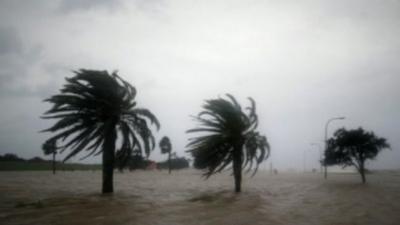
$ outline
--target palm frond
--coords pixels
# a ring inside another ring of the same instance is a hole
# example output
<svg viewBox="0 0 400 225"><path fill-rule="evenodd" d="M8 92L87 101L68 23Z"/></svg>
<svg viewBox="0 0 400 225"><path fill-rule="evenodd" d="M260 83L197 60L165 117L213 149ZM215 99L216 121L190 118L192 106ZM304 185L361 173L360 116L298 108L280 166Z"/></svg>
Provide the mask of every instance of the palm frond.
<svg viewBox="0 0 400 225"><path fill-rule="evenodd" d="M249 171L253 170L253 176L257 171L258 165L270 155L270 148L266 138L255 131L258 124L258 117L256 113L256 102L250 97L250 106L246 108L250 114L243 112L241 106L232 95L227 94L228 100L221 98L206 100L202 110L194 119L198 122L199 127L187 130L187 133L197 133L200 135L190 138L186 147L194 158L194 167L201 169L206 169L205 176L208 177L225 169L233 162L236 151L240 151L241 158L240 162L243 169L247 167ZM237 149L238 143L241 148Z"/></svg>
<svg viewBox="0 0 400 225"><path fill-rule="evenodd" d="M155 145L154 137L146 121L147 120L154 124L158 130L160 126L159 120L149 110L141 108L136 108L136 103L135 98L137 93L135 88L123 79L114 71L111 75L106 71L81 69L73 72L74 76L66 79L65 83L59 94L54 95L44 100L53 105L50 109L44 113L43 119L53 119L57 120L52 126L42 131L57 133L47 141L68 141L62 146L61 151L68 149L71 150L63 160L67 160L84 150L90 151L84 158L93 155L100 154L104 149L99 150L108 134L110 128L103 128L111 121L115 121L113 130L118 128L120 137L124 154L127 155L135 148L142 150L148 155Z"/></svg>

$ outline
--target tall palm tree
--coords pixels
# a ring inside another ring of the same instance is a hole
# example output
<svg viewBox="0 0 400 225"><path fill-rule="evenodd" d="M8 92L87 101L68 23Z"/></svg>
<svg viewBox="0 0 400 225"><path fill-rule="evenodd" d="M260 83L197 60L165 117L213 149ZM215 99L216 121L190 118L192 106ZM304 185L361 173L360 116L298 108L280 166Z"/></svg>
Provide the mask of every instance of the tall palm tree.
<svg viewBox="0 0 400 225"><path fill-rule="evenodd" d="M170 139L166 136L164 136L161 140L159 144L160 150L161 148L161 153L164 154L168 153L168 162L169 174L171 174L171 154L172 146L170 142Z"/></svg>
<svg viewBox="0 0 400 225"><path fill-rule="evenodd" d="M44 100L53 104L52 108L46 112L42 118L59 120L53 126L43 131L52 132L56 132L55 136L51 137L48 141L55 141L59 140L66 143L59 148L61 153L67 149L71 149L65 158L64 162L85 149L88 153L84 158L93 155L97 155L102 153L103 169L103 178L102 193L113 193L113 174L116 148L120 147L119 156L123 156L129 158L132 152L135 147L149 155L150 151L154 148L155 142L152 132L149 128L149 121L159 129L159 123L157 119L149 110L137 107L135 99L136 93L136 89L127 82L118 76L116 72L110 74L106 71L100 71L83 69L73 72L76 74L71 78L66 78L66 83L60 91L61 93ZM115 143L119 139L119 146Z"/></svg>
<svg viewBox="0 0 400 225"><path fill-rule="evenodd" d="M204 174L207 178L213 174L221 171L231 163L233 164L233 173L235 181L235 191L240 193L241 187L242 169L248 167L249 172L255 163L253 175L257 172L258 166L264 159L268 158L270 151L269 145L265 136L260 135L256 130L258 123L258 118L256 112L256 105L254 100L250 97L251 106L246 108L248 111L248 115L244 112L239 104L232 95L227 94L229 101L222 98L207 100L203 106L204 111L199 113L195 120L199 122L200 127L186 131L189 133L200 133L201 135L189 139L188 148L194 158L194 167L200 169L207 169L207 172Z"/></svg>

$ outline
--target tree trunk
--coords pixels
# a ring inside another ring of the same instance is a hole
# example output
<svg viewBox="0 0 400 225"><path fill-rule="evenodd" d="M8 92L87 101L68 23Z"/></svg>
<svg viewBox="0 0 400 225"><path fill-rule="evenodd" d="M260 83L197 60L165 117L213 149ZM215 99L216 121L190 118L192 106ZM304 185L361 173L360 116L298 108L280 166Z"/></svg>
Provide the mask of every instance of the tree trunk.
<svg viewBox="0 0 400 225"><path fill-rule="evenodd" d="M112 193L113 191L113 177L115 158L115 146L116 136L115 123L113 122L109 122L108 127L105 128L105 136L103 144L103 152L102 156L103 164L103 176L102 193Z"/></svg>
<svg viewBox="0 0 400 225"><path fill-rule="evenodd" d="M168 160L169 174L171 174L171 152L169 152L168 155Z"/></svg>
<svg viewBox="0 0 400 225"><path fill-rule="evenodd" d="M233 169L235 184L235 192L237 192L237 193L241 192L241 188L242 170L241 165L242 167L242 162L241 145L237 145L234 150L233 161Z"/></svg>
<svg viewBox="0 0 400 225"><path fill-rule="evenodd" d="M365 172L363 169L361 172L360 170L362 181L362 183L365 184L366 183Z"/></svg>
<svg viewBox="0 0 400 225"><path fill-rule="evenodd" d="M362 182L364 184L366 183L365 172L364 162L363 161L360 165L359 172L361 176Z"/></svg>
<svg viewBox="0 0 400 225"><path fill-rule="evenodd" d="M52 165L53 174L57 173L56 172L56 154L57 153L53 152L53 159L52 162L53 160Z"/></svg>

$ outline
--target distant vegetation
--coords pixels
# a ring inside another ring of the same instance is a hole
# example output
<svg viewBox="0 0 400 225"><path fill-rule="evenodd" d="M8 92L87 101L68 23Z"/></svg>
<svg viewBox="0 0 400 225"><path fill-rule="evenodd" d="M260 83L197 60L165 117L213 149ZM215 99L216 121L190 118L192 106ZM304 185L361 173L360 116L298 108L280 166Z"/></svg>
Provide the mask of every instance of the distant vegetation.
<svg viewBox="0 0 400 225"><path fill-rule="evenodd" d="M19 157L15 154L9 153L7 153L2 156L1 154L0 157L0 162L5 162L10 161L15 162L22 161L26 161L26 160ZM40 157L36 157L31 159L32 160L34 160L36 158L41 159L39 160L44 160L39 158Z"/></svg>
<svg viewBox="0 0 400 225"><path fill-rule="evenodd" d="M222 98L207 100L203 106L203 111L198 114L194 119L199 122L200 126L196 128L186 131L189 133L199 133L200 135L189 139L188 147L190 152L194 158L194 167L200 169L206 169L204 176L208 177L223 170L232 163L235 186L235 191L240 193L241 187L242 169L248 166L248 171L254 168L253 174L257 173L258 165L269 156L270 150L266 137L260 134L256 130L258 123L258 117L256 113L256 105L253 99L249 98L251 105L247 108L247 114L233 96L227 94L228 100Z"/></svg>
<svg viewBox="0 0 400 225"><path fill-rule="evenodd" d="M3 154L5 155L0 155L0 171L15 171L34 170L32 171L41 170L52 170L53 166L53 160L47 160L40 157L34 157L30 159L25 159L18 156L10 153ZM124 165L122 168L118 161L116 163L116 169L122 170L124 169L133 170L160 169L169 169L169 164L168 160L160 162L156 162L151 160L145 159L144 157L137 155L133 155L127 163L123 164ZM57 166L58 170L64 171L83 170L101 170L101 164L94 164L72 163L66 163L55 161L55 163ZM189 160L184 157L179 157L173 156L170 161L171 169L176 170L189 168ZM156 166L153 168L150 166L152 165Z"/></svg>
<svg viewBox="0 0 400 225"><path fill-rule="evenodd" d="M142 169L140 170L151 169L162 169L175 170L189 168L189 160L184 157L176 157L176 154L172 154L174 155L168 160L161 162L157 162L149 160L145 158L139 154L135 154L129 158L126 163L121 163L121 162L117 160L116 164L118 169L121 171L125 169L133 170Z"/></svg>
<svg viewBox="0 0 400 225"><path fill-rule="evenodd" d="M341 165L344 167L350 166L354 166L360 174L363 183L367 182L366 181L365 175L366 171L365 164L366 160L370 160L375 159L379 152L384 149L390 147L385 138L381 138L376 136L372 131L368 132L361 128L356 129L352 130L348 130L341 128L335 132L333 137L328 140L328 147L325 154L324 164L329 166L332 165Z"/></svg>
<svg viewBox="0 0 400 225"><path fill-rule="evenodd" d="M33 171L42 170L52 170L53 160L46 160L39 157L35 157L30 159L25 159L21 158L14 154L8 153L4 155L0 155L0 171L14 171L35 170ZM60 170L66 170L70 171L77 170L97 170L101 169L101 164L88 164L72 163L68 163L56 162L57 166Z"/></svg>
<svg viewBox="0 0 400 225"><path fill-rule="evenodd" d="M157 168L160 169L178 170L181 169L189 168L189 160L184 157L175 157L177 158L172 158L166 161L157 163Z"/></svg>
<svg viewBox="0 0 400 225"><path fill-rule="evenodd" d="M115 169L116 167L119 171L123 171L125 169L133 170L140 169L144 169L148 168L152 161L145 159L146 158L142 156L140 151L133 151L133 155L127 158L120 158L118 152L117 153L117 154L115 165Z"/></svg>

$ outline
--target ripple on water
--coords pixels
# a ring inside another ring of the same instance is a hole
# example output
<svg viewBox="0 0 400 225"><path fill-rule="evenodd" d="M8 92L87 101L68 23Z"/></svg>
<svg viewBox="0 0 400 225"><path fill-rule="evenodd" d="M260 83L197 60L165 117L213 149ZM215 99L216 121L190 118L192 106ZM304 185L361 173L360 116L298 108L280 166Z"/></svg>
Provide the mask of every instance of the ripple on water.
<svg viewBox="0 0 400 225"><path fill-rule="evenodd" d="M143 171L115 173L115 193L111 195L100 195L101 172L61 172L54 176L46 172L0 173L0 218L2 224L88 224L183 224L187 225L200 224L301 224L395 224L399 221L400 199L399 189L400 185L400 177L392 175L368 175L369 185L360 185L358 175L331 175L328 181L322 180L318 174L281 174L274 176L261 172L251 179L245 176L242 188L243 192L239 194L233 193L233 178L227 173L223 173L206 180L202 179L197 171L178 171L170 175L163 171Z"/></svg>

